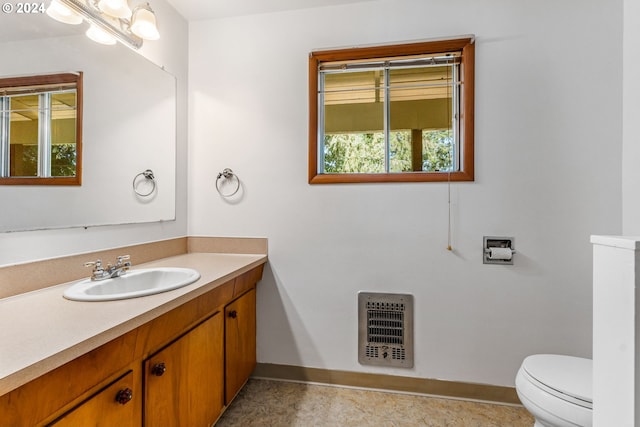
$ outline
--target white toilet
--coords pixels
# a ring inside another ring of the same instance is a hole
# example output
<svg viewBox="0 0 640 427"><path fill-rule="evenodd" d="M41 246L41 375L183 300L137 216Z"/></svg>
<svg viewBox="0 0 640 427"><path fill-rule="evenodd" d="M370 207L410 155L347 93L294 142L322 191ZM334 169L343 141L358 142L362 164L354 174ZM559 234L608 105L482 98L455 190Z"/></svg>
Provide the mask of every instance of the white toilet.
<svg viewBox="0 0 640 427"><path fill-rule="evenodd" d="M534 416L536 421L533 427L592 427L592 360L569 356L542 354L529 356L524 360L516 376L516 391L524 407Z"/></svg>

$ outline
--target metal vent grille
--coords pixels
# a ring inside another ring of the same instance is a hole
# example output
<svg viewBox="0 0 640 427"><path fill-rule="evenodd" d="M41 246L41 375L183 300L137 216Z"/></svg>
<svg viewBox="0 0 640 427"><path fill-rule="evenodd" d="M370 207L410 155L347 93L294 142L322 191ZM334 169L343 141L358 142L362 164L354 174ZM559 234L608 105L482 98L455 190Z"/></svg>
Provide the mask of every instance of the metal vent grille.
<svg viewBox="0 0 640 427"><path fill-rule="evenodd" d="M413 366L413 295L403 294L371 293L361 292L358 295L359 337L359 363L367 365L377 365L409 368Z"/></svg>

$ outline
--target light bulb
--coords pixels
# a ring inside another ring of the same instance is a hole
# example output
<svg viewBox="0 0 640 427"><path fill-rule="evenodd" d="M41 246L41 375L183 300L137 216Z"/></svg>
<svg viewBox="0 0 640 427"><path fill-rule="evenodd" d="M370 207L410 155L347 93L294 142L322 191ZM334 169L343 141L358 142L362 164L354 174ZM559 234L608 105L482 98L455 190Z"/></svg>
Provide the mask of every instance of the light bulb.
<svg viewBox="0 0 640 427"><path fill-rule="evenodd" d="M47 15L56 20L63 23L75 25L79 24L83 21L82 17L61 3L57 0L53 0L50 4L46 11Z"/></svg>
<svg viewBox="0 0 640 427"><path fill-rule="evenodd" d="M100 0L98 4L99 9L103 12L113 17L120 18L130 18L132 13L132 12L128 5L127 0Z"/></svg>
<svg viewBox="0 0 640 427"><path fill-rule="evenodd" d="M116 43L116 39L112 36L100 28L93 24L92 24L88 30L87 29L86 35L92 40L98 43L108 45L112 45Z"/></svg>
<svg viewBox="0 0 640 427"><path fill-rule="evenodd" d="M136 35L146 40L156 40L160 38L160 35L157 28L155 15L148 5L137 7L134 11L131 26L131 31Z"/></svg>

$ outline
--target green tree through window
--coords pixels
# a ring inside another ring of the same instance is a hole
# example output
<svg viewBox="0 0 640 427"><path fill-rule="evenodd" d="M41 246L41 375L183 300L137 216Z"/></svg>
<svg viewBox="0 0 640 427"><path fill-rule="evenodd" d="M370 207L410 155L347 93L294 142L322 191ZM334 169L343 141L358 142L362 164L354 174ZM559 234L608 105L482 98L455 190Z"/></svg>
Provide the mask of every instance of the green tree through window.
<svg viewBox="0 0 640 427"><path fill-rule="evenodd" d="M380 133L367 133L365 134L339 134L325 135L324 151L325 167L325 173L384 173L384 135ZM422 134L422 155L421 170L433 172L448 172L452 170L453 164L453 139L449 130L424 130ZM391 132L390 139L390 172L412 172L411 131L399 132Z"/></svg>

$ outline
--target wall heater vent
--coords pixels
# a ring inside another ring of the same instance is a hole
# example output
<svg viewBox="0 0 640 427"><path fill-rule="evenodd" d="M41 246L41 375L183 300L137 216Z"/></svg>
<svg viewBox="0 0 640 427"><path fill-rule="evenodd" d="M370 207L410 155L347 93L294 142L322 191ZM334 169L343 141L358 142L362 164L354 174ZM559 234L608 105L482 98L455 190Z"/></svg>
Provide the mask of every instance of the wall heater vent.
<svg viewBox="0 0 640 427"><path fill-rule="evenodd" d="M413 367L413 296L408 294L395 294L359 292L358 297L358 310L359 326L358 353L359 363L366 365L373 365L409 368Z"/></svg>

